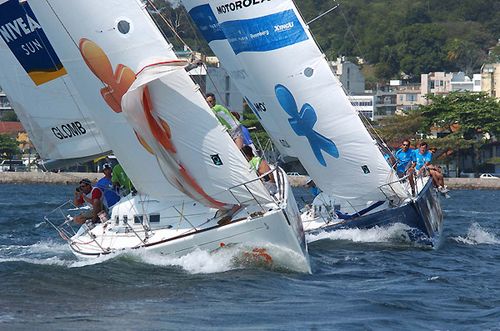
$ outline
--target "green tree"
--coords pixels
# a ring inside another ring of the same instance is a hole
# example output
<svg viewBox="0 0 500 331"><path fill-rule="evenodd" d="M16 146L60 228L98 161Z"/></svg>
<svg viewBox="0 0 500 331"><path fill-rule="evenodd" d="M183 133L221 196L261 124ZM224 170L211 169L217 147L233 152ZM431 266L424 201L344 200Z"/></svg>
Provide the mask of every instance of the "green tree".
<svg viewBox="0 0 500 331"><path fill-rule="evenodd" d="M460 92L453 92L447 95L428 95L427 99L431 101L430 105L421 106L420 110L425 119L425 124L427 128L434 126L447 129L466 139L475 139L477 134L483 134L487 133L491 136L498 136L500 133L500 103L494 98L489 96L484 93Z"/></svg>
<svg viewBox="0 0 500 331"><path fill-rule="evenodd" d="M5 111L2 117L2 121L9 121L18 122L19 120L15 112L13 111Z"/></svg>
<svg viewBox="0 0 500 331"><path fill-rule="evenodd" d="M428 105L420 107L421 112L424 117L424 126L429 130L431 126L449 130L451 134L445 138L433 140L433 144L438 145L453 151L458 159L463 149L469 149L473 155L473 167L475 172L477 170L479 155L478 151L484 143L500 134L500 103L493 98L488 96L484 93L473 93L453 92L447 95L429 95L427 98L432 102Z"/></svg>
<svg viewBox="0 0 500 331"><path fill-rule="evenodd" d="M398 146L405 139L415 140L418 136L417 134L421 129L424 121L420 111L413 111L403 116L392 116L381 120L380 125L377 131L386 143L387 143L391 146Z"/></svg>
<svg viewBox="0 0 500 331"><path fill-rule="evenodd" d="M0 155L5 158L10 159L15 155L20 153L21 152L15 139L9 136L4 134L0 134Z"/></svg>

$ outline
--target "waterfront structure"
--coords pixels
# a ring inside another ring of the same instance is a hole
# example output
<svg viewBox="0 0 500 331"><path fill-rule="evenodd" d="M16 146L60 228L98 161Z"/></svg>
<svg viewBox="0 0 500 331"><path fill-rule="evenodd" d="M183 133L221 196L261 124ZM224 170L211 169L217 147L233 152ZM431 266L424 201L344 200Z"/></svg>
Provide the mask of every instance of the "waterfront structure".
<svg viewBox="0 0 500 331"><path fill-rule="evenodd" d="M375 101L375 97L372 95L349 95L348 98L351 103L357 111L363 115L365 117L373 121L375 117L374 109Z"/></svg>
<svg viewBox="0 0 500 331"><path fill-rule="evenodd" d="M407 84L403 85L397 86L396 91L397 96L396 101L396 109L397 113L410 111L418 109L418 107L426 102L424 95L421 94L421 84Z"/></svg>
<svg viewBox="0 0 500 331"><path fill-rule="evenodd" d="M335 61L330 61L329 64L333 71L336 75L342 84L347 95L364 94L365 90L365 78L357 64L355 64L345 59L345 57L340 57Z"/></svg>
<svg viewBox="0 0 500 331"><path fill-rule="evenodd" d="M375 100L375 113L374 115L375 119L382 118L394 115L396 112L397 99L396 86L387 85L386 86L378 87L376 91L374 96Z"/></svg>
<svg viewBox="0 0 500 331"><path fill-rule="evenodd" d="M481 90L486 93L490 96L500 99L500 63L493 63L489 64L484 64L481 68Z"/></svg>
<svg viewBox="0 0 500 331"><path fill-rule="evenodd" d="M7 112L12 112L13 110L9 100L8 100L7 96L0 86L0 119L4 117L2 116Z"/></svg>

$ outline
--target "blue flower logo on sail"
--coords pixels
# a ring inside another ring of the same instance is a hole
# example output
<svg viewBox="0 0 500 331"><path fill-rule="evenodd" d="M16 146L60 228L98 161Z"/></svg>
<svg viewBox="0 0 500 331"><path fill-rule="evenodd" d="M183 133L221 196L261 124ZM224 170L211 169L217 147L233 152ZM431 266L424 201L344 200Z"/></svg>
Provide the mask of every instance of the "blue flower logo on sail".
<svg viewBox="0 0 500 331"><path fill-rule="evenodd" d="M285 86L279 84L275 86L275 94L282 108L292 118L288 119L291 127L298 136L304 136L307 138L315 156L321 165L326 166L326 162L322 153L322 151L336 158L339 158L339 152L334 142L315 131L313 128L317 121L317 117L315 109L308 103L304 104L299 112L296 102L292 94Z"/></svg>

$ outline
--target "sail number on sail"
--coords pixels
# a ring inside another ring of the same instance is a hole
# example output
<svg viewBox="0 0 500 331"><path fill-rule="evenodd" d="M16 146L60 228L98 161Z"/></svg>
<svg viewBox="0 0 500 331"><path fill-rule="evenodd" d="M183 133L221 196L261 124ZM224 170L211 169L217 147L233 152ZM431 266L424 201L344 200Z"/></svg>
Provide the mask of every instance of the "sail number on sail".
<svg viewBox="0 0 500 331"><path fill-rule="evenodd" d="M57 138L61 140L71 138L77 136L83 135L87 133L87 131L79 121L76 121L71 123L65 124L59 126L53 127L51 129L53 133Z"/></svg>

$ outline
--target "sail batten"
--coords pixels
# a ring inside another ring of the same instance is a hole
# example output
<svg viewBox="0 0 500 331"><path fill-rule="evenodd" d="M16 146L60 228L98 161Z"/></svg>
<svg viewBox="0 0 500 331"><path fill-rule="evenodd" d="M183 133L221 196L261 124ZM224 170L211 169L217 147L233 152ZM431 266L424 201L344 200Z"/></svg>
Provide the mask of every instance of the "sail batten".
<svg viewBox="0 0 500 331"><path fill-rule="evenodd" d="M350 200L355 199L379 201L387 198L380 188L393 178L394 174L347 98L340 83L331 70L324 56L320 51L292 1L268 1L232 9L224 5L224 1L183 0L183 3L212 49L232 78L278 147L287 154L297 156L310 175L324 192L340 199Z"/></svg>

